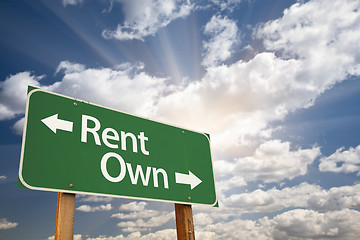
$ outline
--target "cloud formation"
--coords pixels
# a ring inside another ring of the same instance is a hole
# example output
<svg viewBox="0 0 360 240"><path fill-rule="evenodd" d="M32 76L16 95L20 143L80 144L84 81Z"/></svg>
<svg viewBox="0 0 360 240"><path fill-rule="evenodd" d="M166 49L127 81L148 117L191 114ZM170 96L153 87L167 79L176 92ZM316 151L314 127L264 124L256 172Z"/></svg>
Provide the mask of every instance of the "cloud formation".
<svg viewBox="0 0 360 240"><path fill-rule="evenodd" d="M348 150L344 150L344 146L336 150L336 152L331 155L327 157L324 157L320 159L319 170L323 172L349 173L358 172L358 176L359 175L360 165L360 145L355 148L350 147Z"/></svg>
<svg viewBox="0 0 360 240"><path fill-rule="evenodd" d="M120 211L132 211L137 212L144 211L147 204L146 202L139 202L133 201L135 202L131 202L127 204L122 204L119 208Z"/></svg>
<svg viewBox="0 0 360 240"><path fill-rule="evenodd" d="M104 205L94 206L86 205L82 205L76 208L76 210L83 212L89 212L106 211L110 211L112 208L111 204L108 204Z"/></svg>
<svg viewBox="0 0 360 240"><path fill-rule="evenodd" d="M14 222L9 222L6 218L2 218L1 220L0 218L0 229L4 229L3 230L14 228L18 226L18 223Z"/></svg>
<svg viewBox="0 0 360 240"><path fill-rule="evenodd" d="M246 182L251 181L258 181L260 180L266 183L273 182L279 182L285 179L292 179L296 177L307 173L307 167L313 163L313 162L320 153L320 148L314 147L311 149L300 149L293 151L290 150L290 142L282 142L278 140L271 140L260 145L255 151L254 155L236 159L237 160L231 162L219 161L215 163L217 171L216 171L220 176L229 174L229 169L232 169L231 174L241 176Z"/></svg>
<svg viewBox="0 0 360 240"><path fill-rule="evenodd" d="M305 183L301 183L300 185L292 187L288 187L281 189L273 188L266 191L259 189L249 193L233 194L223 200L224 207L236 208L236 211L243 213L247 212L251 213L258 212L273 212L291 208L309 208L318 211L331 211L340 210L346 208L360 208L360 196L359 192L360 186L359 184L352 186L335 187L327 190L317 185Z"/></svg>
<svg viewBox="0 0 360 240"><path fill-rule="evenodd" d="M72 6L79 4L83 2L83 0L62 0L62 3L64 7L68 6L69 5L74 5Z"/></svg>
<svg viewBox="0 0 360 240"><path fill-rule="evenodd" d="M230 57L233 51L233 47L239 42L238 29L236 23L226 17L217 16L213 16L209 22L205 26L204 33L210 36L209 40L203 43L203 45L205 52L202 63L205 67L210 67L218 65Z"/></svg>
<svg viewBox="0 0 360 240"><path fill-rule="evenodd" d="M147 202L139 202L135 201L127 204L122 204L119 208L120 213L113 214L111 217L123 220L116 225L121 228L125 232L139 232L148 231L152 228L159 227L163 225L175 217L174 212L161 212L156 210L146 209ZM121 213L125 211L130 213ZM127 219L129 221L123 221Z"/></svg>
<svg viewBox="0 0 360 240"><path fill-rule="evenodd" d="M124 10L125 20L123 24L119 24L115 30L109 30L111 29L104 30L102 34L104 38L110 39L112 38L120 40L130 40L134 39L143 40L147 36L155 35L158 30L167 26L172 21L178 18L181 18L189 15L193 8L193 5L187 0L175 1L177 0L150 0L152 1L144 0L119 0L115 2L121 3Z"/></svg>
<svg viewBox="0 0 360 240"><path fill-rule="evenodd" d="M45 76L35 76L28 72L22 72L14 75L8 76L5 80L0 82L0 120L6 120L11 119L15 117L20 114L23 114L25 109L26 99L27 86L31 85L35 87L40 87L40 80Z"/></svg>
<svg viewBox="0 0 360 240"><path fill-rule="evenodd" d="M212 36L204 45L206 52L203 61L207 71L201 79L174 86L168 79L151 76L140 68L124 65L120 68L89 68L84 65L65 61L60 63L55 73L63 75L61 81L48 86L40 84L44 76L37 76L27 71L9 76L0 86L0 120L12 119L24 113L26 85L29 84L125 111L211 133L218 188L224 207L218 212L211 214L204 211L193 216L201 227L197 233L203 238L224 239L269 239L312 239L317 238L354 239L360 233L358 224L360 217L358 210L360 204L359 185L325 189L318 185L305 183L281 189L257 190L247 193L238 193L235 188L245 186L251 182L277 183L307 174L308 168L320 155L320 148L315 146L308 149L292 147L290 142L270 139L273 130L270 123L285 118L289 113L311 106L322 93L349 77L360 75L360 51L358 47L360 40L360 3L356 1L334 1L329 5L327 1L315 0L295 4L285 11L281 18L257 26L253 35L264 43L264 51L258 53L248 61L241 60L228 65L222 64L231 54L237 30L234 22L227 18L213 17L205 28L205 34ZM187 16L193 7L186 2L176 7L173 1L168 1L161 7L159 1L144 2L137 14L135 10L140 1L122 1L125 9L129 10L124 23L115 30L106 30L103 34L107 38L130 39L142 39L153 34L173 20L181 16ZM164 225L174 217L172 213L149 210L145 202L132 202L120 206L120 210L129 213L116 213L111 217L123 220L117 224L125 232L132 232L129 236L99 237L95 239L174 239L174 229L168 229L145 235L140 233ZM321 157L319 167L320 171L348 173L359 172L359 147L346 149L341 147L329 157ZM261 218L257 220L240 220L240 213L266 213L274 211L282 211L272 218ZM76 210L88 212L112 208L109 204L95 207L83 205ZM225 51L220 53L217 45L225 43ZM16 128L22 128L19 122Z"/></svg>
<svg viewBox="0 0 360 240"><path fill-rule="evenodd" d="M312 210L299 209L295 209L283 213L271 218L266 217L261 218L257 221L251 220L243 220L237 219L225 222L221 222L212 224L207 224L197 228L196 235L196 239L225 239L234 240L251 239L270 240L274 239L285 240L314 239L322 239L349 240L356 239L360 232L359 227L360 213L354 210L348 209L327 212L323 213ZM114 240L155 239L168 240L176 238L176 233L175 229L165 229L163 230L143 235L139 232L134 232L126 236L121 235L115 236L102 236L91 238L78 238L89 240Z"/></svg>

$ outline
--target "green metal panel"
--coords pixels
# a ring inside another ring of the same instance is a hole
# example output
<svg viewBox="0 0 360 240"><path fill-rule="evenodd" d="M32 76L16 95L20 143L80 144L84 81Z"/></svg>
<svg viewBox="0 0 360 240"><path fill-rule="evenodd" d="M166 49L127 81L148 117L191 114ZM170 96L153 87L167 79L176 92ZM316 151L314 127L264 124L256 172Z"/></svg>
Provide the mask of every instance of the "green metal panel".
<svg viewBox="0 0 360 240"><path fill-rule="evenodd" d="M22 184L29 189L51 191L81 193L166 201L191 204L216 205L217 201L209 140L208 135L146 119L64 96L37 89L33 89L28 95L25 124L19 174L19 178ZM55 124L54 128L49 124Z"/></svg>

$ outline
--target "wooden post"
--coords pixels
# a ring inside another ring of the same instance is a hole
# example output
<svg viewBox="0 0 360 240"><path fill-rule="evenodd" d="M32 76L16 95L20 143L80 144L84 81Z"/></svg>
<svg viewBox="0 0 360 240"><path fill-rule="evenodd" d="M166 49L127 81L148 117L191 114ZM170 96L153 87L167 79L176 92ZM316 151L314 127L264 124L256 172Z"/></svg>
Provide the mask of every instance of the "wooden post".
<svg viewBox="0 0 360 240"><path fill-rule="evenodd" d="M55 240L73 240L74 227L74 223L75 201L75 194L58 192L57 201L56 223L55 230Z"/></svg>
<svg viewBox="0 0 360 240"><path fill-rule="evenodd" d="M177 240L195 240L195 236L193 220L192 209L191 205L179 204L175 204L176 225L177 233Z"/></svg>

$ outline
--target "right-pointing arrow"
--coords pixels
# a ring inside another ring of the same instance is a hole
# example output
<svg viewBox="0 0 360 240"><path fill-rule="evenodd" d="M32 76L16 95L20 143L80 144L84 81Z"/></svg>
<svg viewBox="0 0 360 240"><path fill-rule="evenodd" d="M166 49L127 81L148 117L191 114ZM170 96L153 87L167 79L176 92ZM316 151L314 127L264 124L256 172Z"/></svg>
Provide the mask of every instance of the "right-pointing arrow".
<svg viewBox="0 0 360 240"><path fill-rule="evenodd" d="M191 189L191 190L201 183L202 181L190 171L189 170L189 174L184 174L175 172L176 183L183 184L189 184Z"/></svg>
<svg viewBox="0 0 360 240"><path fill-rule="evenodd" d="M54 114L54 115L48 117L41 120L44 124L56 134L56 130L58 129L66 131L72 132L73 128L73 122L68 121L64 120L58 119L58 114Z"/></svg>

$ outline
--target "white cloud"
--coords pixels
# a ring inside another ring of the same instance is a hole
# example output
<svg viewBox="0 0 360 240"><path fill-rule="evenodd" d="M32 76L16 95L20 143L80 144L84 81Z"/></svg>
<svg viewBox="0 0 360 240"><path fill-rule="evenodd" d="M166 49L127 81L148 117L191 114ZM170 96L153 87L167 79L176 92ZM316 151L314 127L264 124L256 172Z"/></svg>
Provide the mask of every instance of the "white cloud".
<svg viewBox="0 0 360 240"><path fill-rule="evenodd" d="M138 202L134 201L127 204L123 204L119 207L120 213L114 214L110 217L123 220L116 225L122 228L122 231L127 232L135 232L150 231L152 228L161 226L168 222L169 220L174 219L174 212L161 212L156 210L146 209L147 202ZM123 221L127 219L130 219L130 221ZM124 211L129 212L125 214Z"/></svg>
<svg viewBox="0 0 360 240"><path fill-rule="evenodd" d="M140 211L144 211L147 204L146 202L139 202L133 201L135 202L131 202L127 204L122 204L119 208L120 211L132 211L136 212Z"/></svg>
<svg viewBox="0 0 360 240"><path fill-rule="evenodd" d="M0 182L6 180L8 178L4 175L0 175Z"/></svg>
<svg viewBox="0 0 360 240"><path fill-rule="evenodd" d="M233 189L233 190L237 188L238 187L242 187L247 185L247 183L242 176L235 175L230 178L225 180L217 181L216 184L216 188L218 193L222 193L228 190ZM215 175L220 177L220 175L220 174L224 175L232 174L233 170L234 169L226 167L230 165L233 167L231 163L223 161L216 161L214 165L215 170ZM219 174L218 176L217 172L221 173Z"/></svg>
<svg viewBox="0 0 360 240"><path fill-rule="evenodd" d="M73 240L82 240L83 239L81 234L77 234L73 235ZM54 240L55 238L56 237L52 236L47 239L49 240Z"/></svg>
<svg viewBox="0 0 360 240"><path fill-rule="evenodd" d="M151 217L147 220L141 219L139 219L135 221L123 221L117 224L117 226L123 228L123 231L133 232L135 228L136 230L141 229L141 231L148 231L149 229L150 228L155 227L159 227L163 225L169 221L169 220L174 219L175 215L172 211L168 213L162 212L157 216Z"/></svg>
<svg viewBox="0 0 360 240"><path fill-rule="evenodd" d="M193 216L194 225L199 226L197 225L201 226L205 226L208 225L213 224L214 221L213 220L209 215L210 214L204 213L198 213Z"/></svg>
<svg viewBox="0 0 360 240"><path fill-rule="evenodd" d="M55 73L56 74L63 70L65 74L69 74L79 72L85 71L85 66L81 64L69 62L70 61L62 61L58 66Z"/></svg>
<svg viewBox="0 0 360 240"><path fill-rule="evenodd" d="M111 204L106 204L108 205L91 206L87 205L82 205L77 208L76 209L76 210L84 212L88 212L105 211L110 211L112 208Z"/></svg>
<svg viewBox="0 0 360 240"><path fill-rule="evenodd" d="M214 224L210 224L196 230L195 231L196 236L198 235L197 231L198 232L209 235L213 235L211 239L215 239L218 240L222 239L233 240L249 239L268 240L272 239L268 235L268 234L264 227L259 224L255 221L249 220L243 220L238 219L230 221L222 222Z"/></svg>
<svg viewBox="0 0 360 240"><path fill-rule="evenodd" d="M297 25L293 28L289 27L286 23L287 18L291 18L292 22L301 22L308 18L318 33L322 31L321 22L317 17L319 4L297 4L285 13L283 18L267 23L257 29L257 37L264 39L266 49L283 53L279 55L272 52L261 52L248 62L240 61L227 66L208 67L207 72L201 80L176 88L165 83L165 79L153 77L143 72L105 68L97 69L82 67L73 63L60 63L58 67L66 70L62 81L46 88L82 99L129 112L150 117L193 129L211 133L215 153L227 160L237 158L244 152L244 148L255 148L260 139L269 138L272 130L268 124L275 120L282 120L288 113L311 105L317 97L327 89L331 88L335 83L346 79L349 74L357 74L358 64L356 60L360 54L360 50L356 48L345 51L342 40L346 34L354 33L356 36L360 36L357 18L353 11L352 3L345 2L339 8L342 15L320 12L328 22L336 21L330 17L340 18L339 23L332 26L336 29L331 30L332 34L315 35L319 38L312 43L297 45L295 40L291 38L294 28L298 31L296 35L301 35L302 29L310 31L305 23ZM14 116L14 111L8 112L0 108L0 115ZM323 42L331 42L330 52L321 47ZM8 99L2 106L8 110L11 103ZM344 17L348 15L347 28L343 27ZM316 53L320 53L321 59L315 58ZM356 44L348 44L353 48ZM281 44L283 41L290 44ZM331 25L327 24L326 30ZM277 36L278 31L282 34Z"/></svg>
<svg viewBox="0 0 360 240"><path fill-rule="evenodd" d="M354 208L358 209L360 206L360 183L353 186L349 186L335 187L328 190L324 190L315 192L309 195L308 204L309 207L318 211L326 211L339 210L345 208Z"/></svg>
<svg viewBox="0 0 360 240"><path fill-rule="evenodd" d="M88 69L78 66L78 63L74 68L72 63L61 64L59 66L66 71L62 81L47 87L49 90L62 93L82 99L124 111L142 115L150 114L157 100L161 95L166 86L164 82L167 79L152 77L143 72L139 72L139 70L130 66L126 67L124 66L120 69L114 69L106 68L94 69L90 68Z"/></svg>
<svg viewBox="0 0 360 240"><path fill-rule="evenodd" d="M313 210L295 209L290 211L280 214L271 219L267 217L262 218L257 221L236 219L230 221L211 224L198 228L197 232L211 236L211 239L227 239L232 240L253 239L270 240L275 239L280 240L321 239L356 239L360 232L359 227L360 213L354 210L344 209L337 211L321 213Z"/></svg>
<svg viewBox="0 0 360 240"><path fill-rule="evenodd" d="M4 120L11 119L15 117L20 114L24 114L26 102L27 96L27 86L30 85L36 87L40 86L39 81L45 76L35 76L28 72L23 72L11 75L5 79L5 81L0 82L0 120Z"/></svg>
<svg viewBox="0 0 360 240"><path fill-rule="evenodd" d="M354 46L360 41L360 17L358 13L360 6L360 2L351 0L341 1L332 1L330 5L327 0L316 0L303 3L297 3L293 5L288 9L284 11L284 16L280 19L269 22L260 27L258 31L258 37L264 38L264 44L268 50L272 50L279 51L283 57L299 59L305 63L298 75L312 78L312 84L308 87L316 87L320 81L329 83L318 89L323 92L330 84L344 79L348 74L353 75L360 75L359 59L360 55L360 50Z"/></svg>
<svg viewBox="0 0 360 240"><path fill-rule="evenodd" d="M356 239L360 233L360 212L353 210L345 209L338 211L321 213L311 210L296 209L279 215L270 220L264 219L263 224L270 228L272 232L272 237L275 239L317 239Z"/></svg>
<svg viewBox="0 0 360 240"><path fill-rule="evenodd" d="M0 229L4 229L3 230L14 228L17 227L18 223L13 222L9 222L6 218L2 218L1 220L0 218Z"/></svg>
<svg viewBox="0 0 360 240"><path fill-rule="evenodd" d="M266 183L271 182L278 182L285 179L292 179L298 176L306 174L308 166L313 163L313 162L320 153L320 149L318 147L314 147L311 149L298 149L294 151L290 151L290 142L282 142L278 140L271 140L260 145L255 151L254 155L236 159L234 162L219 161L214 163L214 170L220 175L237 175L242 177L246 182L260 180ZM228 180L232 182L232 179Z"/></svg>
<svg viewBox="0 0 360 240"><path fill-rule="evenodd" d="M196 239L212 239L216 240L221 239L236 240L249 239L270 240L275 239L280 240L321 239L349 240L356 239L360 232L360 213L354 210L346 209L321 213L313 210L294 209L275 216L271 219L267 217L262 218L257 221L236 219L228 221L197 226L195 230ZM124 235L112 236L100 236L92 238L83 238L87 240L121 240L148 239L153 240L157 239L164 240L176 239L176 229L165 229L144 235L139 232L134 232L125 237Z"/></svg>
<svg viewBox="0 0 360 240"><path fill-rule="evenodd" d="M348 150L344 150L344 146L336 150L336 152L331 155L327 157L323 157L320 159L319 170L323 172L327 172L346 173L358 172L358 176L359 175L360 165L360 145L355 148L350 147Z"/></svg>
<svg viewBox="0 0 360 240"><path fill-rule="evenodd" d="M86 238L86 240L172 240L176 238L176 231L173 229L165 229L163 230L158 231L151 233L150 233L143 235L139 232L134 232L130 234L127 236L120 235L116 236L101 236L93 238Z"/></svg>
<svg viewBox="0 0 360 240"><path fill-rule="evenodd" d="M132 212L128 214L120 213L114 214L111 216L112 218L125 219L132 219L147 218L154 217L160 214L159 213L159 212L155 210L151 210L145 209L144 210Z"/></svg>
<svg viewBox="0 0 360 240"><path fill-rule="evenodd" d="M229 178L222 181L223 189L228 190L230 185L226 181L236 182L239 187L250 181L261 180L266 183L290 179L307 173L307 168L319 154L319 148L290 150L288 142L268 141L257 147L256 138L268 138L272 135L268 124L275 120L282 120L288 113L311 105L318 96L337 82L344 80L350 74L359 74L357 69L360 52L355 43L349 44L360 35L358 14L354 14L354 2L343 1L338 7L341 16L320 1L295 4L282 18L257 28L257 36L265 40L264 44L267 50L278 51L278 53L268 52L259 53L248 62L242 61L226 66L209 67L204 77L200 80L175 89L166 83L165 79L157 78L126 65L119 69L104 68L96 69L73 63L63 62L59 64L58 71L64 70L64 76L62 80L50 86L42 86L47 89L125 111L142 115L148 115L156 119L174 123L178 125L211 133L213 150L218 156L224 156L221 161L214 159L217 173ZM1 85L0 97L1 101L0 116L4 119L8 119L24 112L26 89L22 90L18 97L11 98L17 86L23 86L22 82L31 82L38 85L41 78L25 72L8 77ZM309 35L309 39L315 38L313 42L298 44L302 37L302 30ZM323 27L322 19L318 19L317 14L321 14L330 23ZM250 148L248 156L242 156L244 147ZM343 41L352 49L346 51ZM351 34L355 34L354 38L344 39ZM289 25L285 22L289 18L293 24ZM318 9L323 7L327 9L328 13ZM325 47L329 42L329 52ZM272 147L276 153L271 153Z"/></svg>
<svg viewBox="0 0 360 240"><path fill-rule="evenodd" d="M12 131L13 130L15 134L20 135L22 135L24 127L25 122L25 118L24 117L22 118L15 123L12 127Z"/></svg>
<svg viewBox="0 0 360 240"><path fill-rule="evenodd" d="M250 193L234 194L230 196L224 200L224 204L229 207L236 207L237 210L243 212L272 212L277 211L291 207L307 207L309 198L311 194L318 192L322 190L319 186L302 183L301 185L289 188L286 188L279 190L275 188L265 191L258 189Z"/></svg>
<svg viewBox="0 0 360 240"><path fill-rule="evenodd" d="M152 1L144 0L118 0L117 2L121 3L123 7L125 16L125 20L123 24L118 26L116 30L105 30L102 35L106 38L113 38L121 40L127 40L136 39L143 40L145 36L155 35L158 30L168 25L172 21L178 18L181 18L189 15L194 6L187 0L150 0Z"/></svg>
<svg viewBox="0 0 360 240"><path fill-rule="evenodd" d="M270 212L279 211L290 208L309 208L318 211L329 211L340 210L346 208L360 208L360 184L352 186L335 187L328 190L326 190L317 185L305 183L301 183L300 185L292 187L288 187L281 189L273 188L266 191L259 189L249 193L233 194L226 198L221 202L225 208L230 208L234 211L243 213L248 212L252 213L257 212Z"/></svg>
<svg viewBox="0 0 360 240"><path fill-rule="evenodd" d="M83 0L62 0L62 3L65 8L67 5L75 5L79 4L83 2Z"/></svg>
<svg viewBox="0 0 360 240"><path fill-rule="evenodd" d="M24 114L25 110L27 95L27 86L29 85L64 94L84 100L111 107L136 114L145 115L149 115L153 110L155 104L161 96L166 87L164 78L160 78L152 77L143 72L139 72L141 66L122 65L114 69L107 68L93 69L88 69L83 65L64 61L58 65L57 72L63 70L64 74L62 81L53 84L49 86L41 86L39 81L45 76L35 76L28 72L23 72L7 77L5 81L0 82L0 120L5 120L14 118L19 115ZM18 133L22 133L24 119L20 119L12 128Z"/></svg>
<svg viewBox="0 0 360 240"><path fill-rule="evenodd" d="M235 22L231 20L226 17L217 16L213 16L210 21L206 25L204 31L205 34L210 36L211 38L207 41L203 43L205 50L205 54L203 59L202 64L206 67L216 66L230 57L233 51L233 47L239 42L238 29Z"/></svg>

